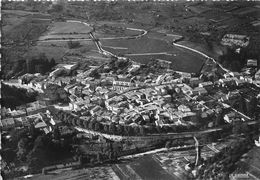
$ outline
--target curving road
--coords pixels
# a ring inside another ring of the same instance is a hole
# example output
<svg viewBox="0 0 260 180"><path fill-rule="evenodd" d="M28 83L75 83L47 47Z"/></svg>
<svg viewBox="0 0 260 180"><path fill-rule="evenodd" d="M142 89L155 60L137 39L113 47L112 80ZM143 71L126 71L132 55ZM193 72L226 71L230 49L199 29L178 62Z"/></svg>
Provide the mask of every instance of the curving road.
<svg viewBox="0 0 260 180"><path fill-rule="evenodd" d="M90 134L101 136L106 137L104 138L110 139L114 141L118 141L127 140L136 141L153 140L177 139L186 137L187 138L192 138L195 136L197 136L209 133L221 131L223 130L223 127L220 127L214 128L198 131L194 131L175 133L157 134L148 134L145 136L127 136L113 135L99 132L75 126L74 128L79 131L84 132ZM249 122L244 122L247 123L249 125L259 124L259 122L257 121L247 121Z"/></svg>
<svg viewBox="0 0 260 180"><path fill-rule="evenodd" d="M147 34L147 31L143 29L130 28L126 28L126 29L136 31L142 32L141 34L133 36L114 37L110 37L98 38L101 40L111 40L128 39L136 39L141 37ZM54 38L50 38L48 39L49 38L42 40L37 40L40 42L53 42L57 41L55 42L72 41L80 41L78 40L84 41L82 40L86 41L90 41L93 39L89 38L68 38L64 39ZM70 22L79 23L83 24L87 26L91 26L91 24L86 23L86 22L74 20L68 20L65 22Z"/></svg>
<svg viewBox="0 0 260 180"><path fill-rule="evenodd" d="M125 57L121 57L114 54L108 51L103 49L101 44L100 39L108 39L112 40L119 39L131 39L136 38L134 39L140 38L148 33L147 32L147 31L143 29L129 28L126 29L138 31L142 32L141 34L134 36L117 37L105 38L96 38L94 34L91 31L89 34L91 38L92 39L84 39L87 40L93 40L95 43L100 53L106 56L113 56L118 58L119 59L126 59ZM182 45L178 44L173 42L173 45L178 47L183 48L198 54L206 58L207 59L211 60L216 64L224 71L227 73L233 72L225 68L213 58L195 49ZM171 55L166 52L163 52L159 53L149 53L131 54L126 54L127 56L144 55L153 55L158 54ZM87 26L91 26L91 25L85 22L74 20L67 20L67 22L72 22L81 23ZM242 115L247 119L252 119L239 112L240 111L235 111L238 113ZM58 41L67 41L65 40L55 40ZM254 84L258 85L255 83L254 83ZM72 39L75 40L77 39ZM70 38L69 40L71 40Z"/></svg>
<svg viewBox="0 0 260 180"><path fill-rule="evenodd" d="M103 49L102 46L101 42L98 40L110 40L129 39L137 39L142 37L146 35L148 32L147 30L134 28L127 28L125 29L142 32L141 34L133 36L115 37L96 38L94 34L91 31L90 33L90 37L92 38L78 38L72 39L74 38L60 39L51 39L39 40L39 42L54 42L73 41L79 41L77 40L84 41L89 41L94 40L96 44L100 53L107 56L112 56L116 57L120 59L127 59L124 57L120 57L108 51ZM211 59L216 63L218 64L214 59L199 51L186 46L175 43L172 44L178 47L183 48L198 54L206 58ZM127 56L142 55L172 55L165 52L161 52L159 53L153 53L127 54ZM72 22L81 23L87 26L92 26L92 25L82 21L72 20L67 20L67 22ZM229 72L228 70L224 68L220 63L219 65L224 71Z"/></svg>
<svg viewBox="0 0 260 180"><path fill-rule="evenodd" d="M94 40L98 48L100 53L106 56L113 56L118 58L119 59L126 59L125 57L121 57L114 54L108 51L103 49L102 46L101 42L98 40L110 40L129 39L136 39L140 38L148 33L149 32L143 29L131 28L126 28L126 29L135 31L139 31L142 32L141 34L133 36L116 37L112 37L100 38L97 40L97 39L90 31L90 34L91 38L79 38L71 39L73 38L61 39L53 39L37 40L40 42L53 42L72 41L90 41ZM211 60L216 64L224 71L227 73L229 73L233 72L225 68L213 58L193 48L183 45L175 43L173 43L174 46L189 50L206 58L207 59ZM127 56L144 55L156 55L160 54L167 55L172 55L164 52L160 52L162 53L153 53L133 54L127 54ZM72 22L81 23L87 26L91 26L91 24L86 23L86 22L74 20L67 20L67 22ZM252 83L254 84L258 87L260 87L257 83L253 81Z"/></svg>

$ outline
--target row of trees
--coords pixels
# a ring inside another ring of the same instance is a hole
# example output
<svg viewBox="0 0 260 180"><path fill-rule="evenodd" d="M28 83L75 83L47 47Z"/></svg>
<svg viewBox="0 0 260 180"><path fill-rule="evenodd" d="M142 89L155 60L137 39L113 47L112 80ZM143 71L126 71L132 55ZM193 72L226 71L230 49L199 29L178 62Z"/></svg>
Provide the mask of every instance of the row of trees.
<svg viewBox="0 0 260 180"><path fill-rule="evenodd" d="M162 126L164 127L156 126L134 126L117 124L113 122L109 124L102 123L98 121L93 117L88 120L85 120L66 112L62 111L52 110L53 117L59 119L68 124L73 126L77 126L81 127L85 129L96 131L103 133L116 135L131 136L143 136L149 134L153 134L170 133L168 132L177 133L187 131L192 131L196 128L193 126L184 126L180 125L176 126Z"/></svg>
<svg viewBox="0 0 260 180"><path fill-rule="evenodd" d="M39 57L35 57L29 58L26 62L26 69L28 73L39 73L43 74L47 72L51 71L51 70L56 64L55 60L53 58L49 60L48 59L44 53L43 53L38 56Z"/></svg>
<svg viewBox="0 0 260 180"><path fill-rule="evenodd" d="M18 76L27 73L39 73L44 74L51 71L52 69L56 64L55 60L53 58L49 59L47 57L44 53L40 53L39 55L32 57L28 57L26 60L22 58L12 58L15 59L19 59L16 61L8 61L9 57L8 56L7 58L9 51L8 53L6 49L3 56L5 56L4 57L2 78L7 79L8 79L15 75L16 76ZM11 52L9 53L14 53L14 57L16 52ZM13 51L16 51L14 48Z"/></svg>

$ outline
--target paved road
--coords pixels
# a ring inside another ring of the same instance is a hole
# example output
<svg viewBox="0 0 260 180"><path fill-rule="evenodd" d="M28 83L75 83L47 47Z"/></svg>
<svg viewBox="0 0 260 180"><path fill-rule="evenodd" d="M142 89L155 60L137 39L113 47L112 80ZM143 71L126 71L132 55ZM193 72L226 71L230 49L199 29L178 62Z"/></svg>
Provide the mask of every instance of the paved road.
<svg viewBox="0 0 260 180"><path fill-rule="evenodd" d="M161 140L170 139L175 139L187 137L188 138L192 138L192 137L213 132L222 131L224 127L220 127L208 129L200 131L194 131L175 133L156 134L149 134L145 136L123 136L107 134L94 131L78 127L74 127L79 131L80 131L91 134L102 136L108 139L110 139L116 141L128 140L135 141L157 140L163 139ZM258 124L258 121L247 121L249 122L245 122L249 125Z"/></svg>
<svg viewBox="0 0 260 180"><path fill-rule="evenodd" d="M126 29L135 31L139 31L143 33L140 34L135 36L131 36L115 37L110 37L98 38L101 40L111 40L128 39L136 39L141 37L147 34L147 31L143 29L130 28L126 28ZM65 39L49 39L37 40L40 42L56 42L73 41L80 41L78 40L84 41L82 40L86 41L90 41L93 39L89 38L69 38ZM87 23L82 21L72 20L67 20L67 22L72 22L79 23L83 24L87 26L91 26L91 25Z"/></svg>
<svg viewBox="0 0 260 180"><path fill-rule="evenodd" d="M162 55L175 56L172 54L170 54L166 52L161 52L157 53L145 53L131 54L123 54L126 56L141 56L154 55Z"/></svg>

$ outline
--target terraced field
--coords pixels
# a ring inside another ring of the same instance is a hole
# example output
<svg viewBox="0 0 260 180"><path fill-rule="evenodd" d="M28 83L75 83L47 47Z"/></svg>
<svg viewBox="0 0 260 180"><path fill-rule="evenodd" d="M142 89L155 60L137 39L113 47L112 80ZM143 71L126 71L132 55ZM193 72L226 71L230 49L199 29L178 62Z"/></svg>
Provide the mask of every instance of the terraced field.
<svg viewBox="0 0 260 180"><path fill-rule="evenodd" d="M84 25L86 24L71 21L69 22L55 22L48 28L48 32L43 36L40 37L39 40L49 39L56 38L62 38L60 39L67 38L89 38L88 33L93 29L89 26Z"/></svg>

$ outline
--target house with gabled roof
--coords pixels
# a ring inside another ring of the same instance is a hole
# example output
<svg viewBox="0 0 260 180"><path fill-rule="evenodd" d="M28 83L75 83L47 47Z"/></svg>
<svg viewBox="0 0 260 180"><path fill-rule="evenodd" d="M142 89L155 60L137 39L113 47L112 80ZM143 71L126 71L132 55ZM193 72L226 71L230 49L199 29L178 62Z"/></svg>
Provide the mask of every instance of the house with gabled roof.
<svg viewBox="0 0 260 180"><path fill-rule="evenodd" d="M203 82L199 83L198 87L199 85L199 87L208 88L212 88L213 87L213 83L210 81L206 81L208 82Z"/></svg>
<svg viewBox="0 0 260 180"><path fill-rule="evenodd" d="M117 95L119 93L117 93L113 91L110 92L106 94L105 95L105 99L109 99Z"/></svg>
<svg viewBox="0 0 260 180"><path fill-rule="evenodd" d="M90 114L93 116L100 110L102 110L102 107L98 106L96 106L90 110Z"/></svg>
<svg viewBox="0 0 260 180"><path fill-rule="evenodd" d="M192 77L194 78L190 78L189 80L189 84L192 88L193 87L200 85L198 84L204 82L202 81L203 80L197 77Z"/></svg>

